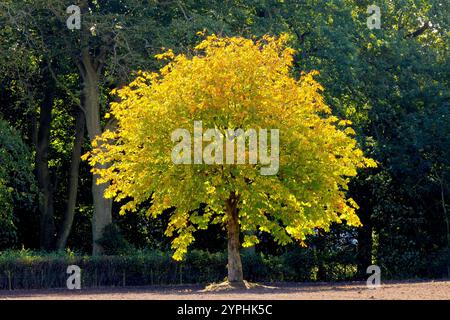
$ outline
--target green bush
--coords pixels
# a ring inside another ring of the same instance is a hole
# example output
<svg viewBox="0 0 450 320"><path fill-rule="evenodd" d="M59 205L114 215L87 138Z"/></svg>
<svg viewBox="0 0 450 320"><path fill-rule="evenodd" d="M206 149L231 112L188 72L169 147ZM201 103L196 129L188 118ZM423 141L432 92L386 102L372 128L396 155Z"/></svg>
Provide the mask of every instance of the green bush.
<svg viewBox="0 0 450 320"><path fill-rule="evenodd" d="M130 244L123 236L120 229L117 225L113 224L109 224L104 228L102 237L96 242L101 245L104 251L104 255L125 255L129 252L133 250L132 246Z"/></svg>

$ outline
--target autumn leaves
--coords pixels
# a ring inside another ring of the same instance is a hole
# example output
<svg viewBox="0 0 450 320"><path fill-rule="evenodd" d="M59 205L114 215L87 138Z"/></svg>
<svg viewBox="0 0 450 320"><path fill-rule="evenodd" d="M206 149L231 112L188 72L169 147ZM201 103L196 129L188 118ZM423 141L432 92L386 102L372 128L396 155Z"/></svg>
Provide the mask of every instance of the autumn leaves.
<svg viewBox="0 0 450 320"><path fill-rule="evenodd" d="M103 180L112 182L105 195L122 203L121 212L134 211L140 203L152 199L149 214L156 217L168 208L172 208L166 234L175 237L172 245L175 250L174 259L181 259L192 241L196 230L206 228L211 224L221 224L227 228L230 215L225 205L232 194L236 199L236 218L242 231L270 233L279 244L286 244L293 240L302 241L318 227L327 230L332 222L360 225L355 211L356 203L351 199L347 199L345 191L350 177L355 176L358 168L376 166L373 161L364 157L346 122L333 117L321 94L322 87L314 79L314 73L304 74L297 80L291 73L294 51L286 45L289 40L287 35L276 37L266 36L259 40L238 37L222 38L212 35L198 45L194 56L176 55L171 51L159 57L170 60L158 73L142 72L136 80L128 86L116 91L122 101L112 104L111 115L117 120L118 130L114 132L106 131L90 155L89 161L94 168L96 164L109 163L108 167L93 169ZM243 245L248 246L258 242L258 236L245 237ZM200 213L198 208L205 203L207 208Z"/></svg>

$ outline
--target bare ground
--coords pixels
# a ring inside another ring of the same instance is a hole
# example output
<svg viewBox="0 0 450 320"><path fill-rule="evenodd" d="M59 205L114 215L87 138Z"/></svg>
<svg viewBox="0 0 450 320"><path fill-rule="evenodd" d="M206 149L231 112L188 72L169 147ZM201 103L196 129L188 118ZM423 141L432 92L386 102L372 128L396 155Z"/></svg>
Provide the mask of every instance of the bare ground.
<svg viewBox="0 0 450 320"><path fill-rule="evenodd" d="M211 299L224 300L275 300L279 299L288 300L334 300L387 299L406 300L415 299L450 300L450 280L437 280L433 281L415 281L387 282L377 289L367 289L365 282L339 283L274 283L250 289L244 289L222 292L204 292L202 286L189 286L143 287L107 288L86 289L75 291L70 291L65 289L14 291L0 291L0 300L8 300L12 299L41 300L207 300Z"/></svg>

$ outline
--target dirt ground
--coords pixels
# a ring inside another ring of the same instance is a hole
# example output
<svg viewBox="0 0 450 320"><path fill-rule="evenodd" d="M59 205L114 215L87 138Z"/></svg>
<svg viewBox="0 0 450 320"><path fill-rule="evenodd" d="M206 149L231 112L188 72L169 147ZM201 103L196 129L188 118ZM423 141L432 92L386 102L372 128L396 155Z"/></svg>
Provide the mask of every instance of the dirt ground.
<svg viewBox="0 0 450 320"><path fill-rule="evenodd" d="M434 281L415 281L383 283L379 289L367 289L365 282L339 283L297 283L267 284L270 288L257 288L246 290L235 290L231 292L202 292L203 287L199 286L142 287L84 289L77 291L71 291L63 289L48 290L8 291L0 291L0 300L18 299L45 300L206 300L210 299L227 300L243 299L252 300L343 300L376 299L395 299L402 300L417 299L450 300L450 280Z"/></svg>

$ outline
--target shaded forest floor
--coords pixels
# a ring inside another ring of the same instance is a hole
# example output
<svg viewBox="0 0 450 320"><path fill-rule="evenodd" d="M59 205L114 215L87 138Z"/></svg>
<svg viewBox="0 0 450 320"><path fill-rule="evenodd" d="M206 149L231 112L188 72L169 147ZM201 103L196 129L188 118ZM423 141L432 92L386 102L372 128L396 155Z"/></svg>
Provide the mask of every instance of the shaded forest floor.
<svg viewBox="0 0 450 320"><path fill-rule="evenodd" d="M450 300L450 280L430 280L428 281L399 281L385 282L379 289L367 289L365 282L337 283L276 283L268 284L271 288L256 288L248 290L236 290L229 292L203 292L203 286L193 285L157 287L90 288L77 291L71 291L63 289L43 290L34 290L0 291L0 300L8 299L81 300L186 300L225 299L274 300L278 299L297 300L324 300L387 299L397 299L401 300L416 299L441 299Z"/></svg>

